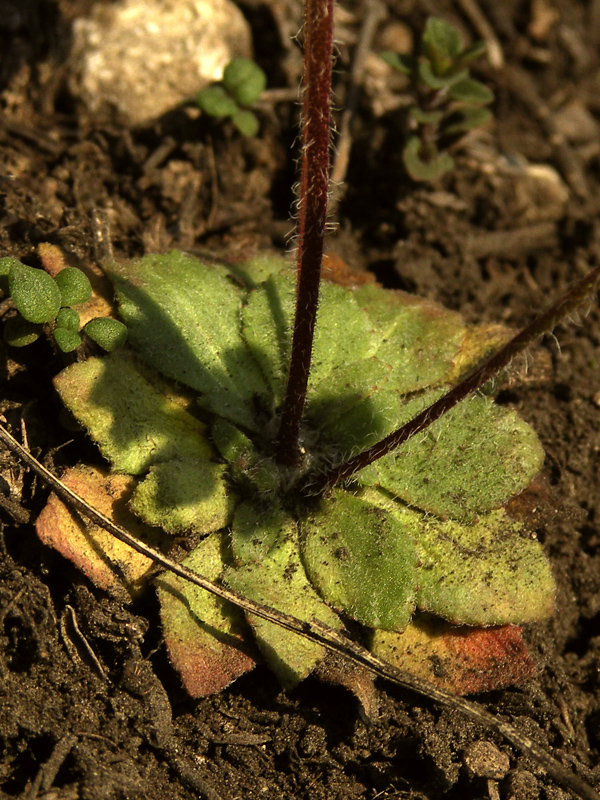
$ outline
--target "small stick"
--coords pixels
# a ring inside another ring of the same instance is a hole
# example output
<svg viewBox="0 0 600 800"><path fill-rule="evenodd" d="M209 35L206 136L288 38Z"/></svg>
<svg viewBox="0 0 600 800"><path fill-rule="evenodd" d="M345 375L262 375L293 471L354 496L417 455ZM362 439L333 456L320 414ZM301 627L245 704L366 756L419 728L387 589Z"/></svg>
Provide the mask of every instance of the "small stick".
<svg viewBox="0 0 600 800"><path fill-rule="evenodd" d="M306 622L273 608L253 601L228 588L210 581L167 557L136 538L99 512L86 501L66 486L34 457L0 424L0 440L37 474L47 482L59 497L92 521L135 550L169 571L250 613L300 635L367 668L376 675L422 695L463 714L478 723L498 733L528 756L537 761L556 782L583 800L600 800L600 795L587 783L560 763L528 736L495 716L478 704L447 692L408 672L397 668L378 658L360 645L316 619Z"/></svg>

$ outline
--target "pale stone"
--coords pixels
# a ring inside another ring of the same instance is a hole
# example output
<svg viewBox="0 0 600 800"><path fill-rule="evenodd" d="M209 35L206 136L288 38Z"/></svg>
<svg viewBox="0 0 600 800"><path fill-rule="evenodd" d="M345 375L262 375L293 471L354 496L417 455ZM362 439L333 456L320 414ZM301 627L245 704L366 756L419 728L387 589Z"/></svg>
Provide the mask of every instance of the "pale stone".
<svg viewBox="0 0 600 800"><path fill-rule="evenodd" d="M131 125L144 125L193 96L208 83L221 79L224 67L233 57L251 57L251 36L249 27L238 7L229 0L121 0L111 5L96 4L88 17L76 19L73 26L73 74L70 90L85 101L92 112L101 113L112 107Z"/></svg>

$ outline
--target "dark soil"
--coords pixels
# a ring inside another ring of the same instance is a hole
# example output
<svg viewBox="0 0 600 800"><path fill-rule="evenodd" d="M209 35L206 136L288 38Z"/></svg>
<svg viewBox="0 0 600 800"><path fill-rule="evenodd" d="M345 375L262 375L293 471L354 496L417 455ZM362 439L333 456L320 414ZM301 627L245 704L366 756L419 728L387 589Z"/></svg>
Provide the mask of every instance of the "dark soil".
<svg viewBox="0 0 600 800"><path fill-rule="evenodd" d="M193 703L184 693L162 647L154 598L124 607L95 589L69 564L39 543L32 526L48 491L5 452L0 453L0 795L4 797L104 800L111 798L295 798L420 798L554 800L565 796L538 767L489 732L408 692L380 684L379 720L366 724L352 695L311 678L287 695L263 666L220 695ZM383 283L424 294L464 313L469 321L495 321L519 327L600 257L600 148L594 127L600 131L600 5L582 0L495 3L480 1L501 42L508 66L496 71L482 66L479 76L496 88L495 123L455 151L456 170L434 186L410 184L403 176L393 115L375 117L368 96L361 99L337 234L329 247L356 267L371 269ZM107 218L117 256L173 248L237 258L260 247L282 248L288 231L294 173L296 104L280 104L263 117L261 138L244 142L230 128L178 110L142 129L128 129L112 119L93 119L66 89L70 20L88 11L92 0L0 0L0 128L1 252L36 264L38 243L58 243L74 261L98 259L98 216ZM572 765L593 784L600 780L600 314L595 301L585 315L543 342L530 375L500 396L535 426L547 451L537 532L552 560L559 589L555 619L526 632L540 670L525 686L480 696L480 701ZM90 445L61 425L59 403L49 383L64 362L46 341L22 350L2 351L3 392L0 407L15 432L26 429L32 451L55 468L97 457ZM273 86L284 84L281 60L289 47L278 42L269 3L243 6L253 26L256 53ZM427 13L444 13L474 34L458 3L388 0L387 19L401 19L418 32ZM510 756L510 772L492 781L465 766L476 742L484 739ZM525 161L555 169L565 192L525 179ZM530 23L541 10L557 12L552 26L535 40ZM592 132L562 127L572 108L586 111ZM342 44L337 79L340 98L352 48ZM359 20L364 10L357 1L346 9Z"/></svg>

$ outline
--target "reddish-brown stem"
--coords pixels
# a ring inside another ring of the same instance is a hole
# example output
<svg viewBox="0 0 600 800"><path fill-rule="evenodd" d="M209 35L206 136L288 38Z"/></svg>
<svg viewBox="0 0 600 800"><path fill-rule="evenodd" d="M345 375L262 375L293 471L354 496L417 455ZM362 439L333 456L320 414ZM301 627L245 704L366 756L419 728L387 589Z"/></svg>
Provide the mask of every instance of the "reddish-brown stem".
<svg viewBox="0 0 600 800"><path fill-rule="evenodd" d="M298 266L295 315L290 367L280 426L277 462L284 466L294 466L301 461L299 437L306 397L319 295L320 275L327 216L330 156L330 120L333 14L333 0L305 0L304 85L302 139L302 161L298 229Z"/></svg>
<svg viewBox="0 0 600 800"><path fill-rule="evenodd" d="M349 478L357 472L384 456L420 432L424 430L468 396L476 391L508 365L518 355L530 347L538 337L552 330L554 326L567 317L593 292L600 279L600 266L592 270L585 276L563 297L535 319L478 369L437 400L434 404L382 440L328 473L311 478L306 487L306 492L312 494L320 493L326 489Z"/></svg>

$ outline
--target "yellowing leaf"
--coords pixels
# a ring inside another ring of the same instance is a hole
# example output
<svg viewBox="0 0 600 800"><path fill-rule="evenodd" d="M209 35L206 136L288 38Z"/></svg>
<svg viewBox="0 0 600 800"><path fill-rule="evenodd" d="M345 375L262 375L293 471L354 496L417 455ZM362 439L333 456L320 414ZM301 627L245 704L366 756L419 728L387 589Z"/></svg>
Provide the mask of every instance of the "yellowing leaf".
<svg viewBox="0 0 600 800"><path fill-rule="evenodd" d="M160 605L163 633L171 663L178 672L187 691L193 697L201 697L220 691L255 666L255 653L248 640L245 622L239 609L194 585L172 574L165 574L156 580ZM212 535L200 543L182 563L190 569L213 581L218 580L225 566L222 555L224 544L223 538L218 535Z"/></svg>
<svg viewBox="0 0 600 800"><path fill-rule="evenodd" d="M72 562L97 586L104 589L123 601L128 602L139 593L153 567L153 562L135 551L95 524L84 522L78 514L52 494L36 523L36 531L43 542L53 547ZM134 478L123 475L112 475L93 467L79 466L69 470L62 478L65 485L81 496L106 516L127 529L133 535L155 547L164 544L164 534L143 524L126 508L135 484Z"/></svg>
<svg viewBox="0 0 600 800"><path fill-rule="evenodd" d="M459 695L463 695L496 690L512 685L520 685L535 674L535 666L523 641L520 628L512 625L485 629L462 627L454 627L447 623L424 617L412 622L402 634L385 631L373 631L370 650L377 656L399 668L415 674L441 688Z"/></svg>
<svg viewBox="0 0 600 800"><path fill-rule="evenodd" d="M208 460L213 452L204 437L204 426L177 404L158 391L145 377L131 358L116 352L102 359L96 358L67 367L55 378L54 383L63 401L99 446L101 452L111 463L115 470L132 474L142 474L153 464L184 457Z"/></svg>

